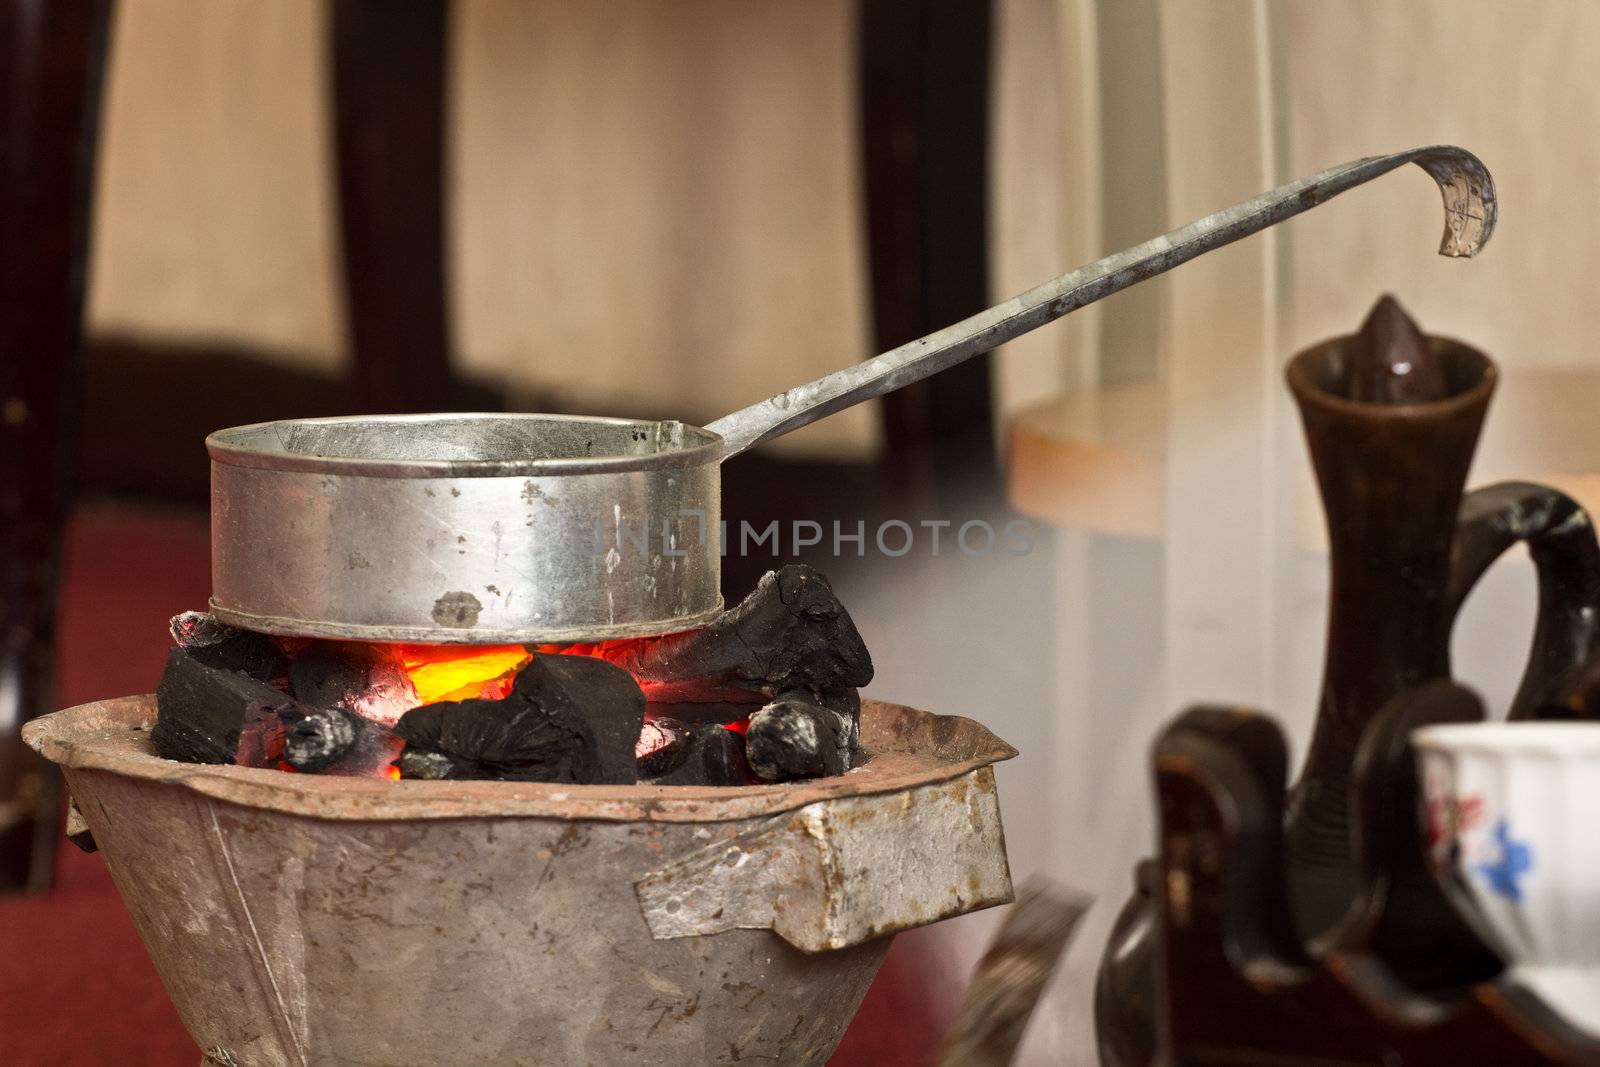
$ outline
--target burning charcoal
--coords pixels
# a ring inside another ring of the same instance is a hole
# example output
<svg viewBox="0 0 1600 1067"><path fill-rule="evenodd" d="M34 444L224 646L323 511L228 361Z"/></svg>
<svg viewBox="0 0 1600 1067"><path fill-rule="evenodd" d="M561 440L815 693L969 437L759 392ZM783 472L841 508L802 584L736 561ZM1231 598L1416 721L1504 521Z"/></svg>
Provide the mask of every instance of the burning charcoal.
<svg viewBox="0 0 1600 1067"><path fill-rule="evenodd" d="M644 685L652 701L720 699L717 689L767 690L852 688L866 685L874 675L870 656L852 620L821 573L802 565L790 565L764 575L755 591L738 605L703 628L650 641L625 643L600 652L605 658L627 669Z"/></svg>
<svg viewBox="0 0 1600 1067"><path fill-rule="evenodd" d="M365 720L344 708L318 708L309 710L302 718L288 726L283 749L283 759L298 771L307 772L323 771L341 760L356 746L358 735L365 727Z"/></svg>
<svg viewBox="0 0 1600 1067"><path fill-rule="evenodd" d="M644 720L645 696L629 672L597 658L567 655L538 655L517 675L511 694L548 711L560 708L562 713L586 722L592 733L599 763L599 776L592 781L616 784L633 784L636 780L635 755Z"/></svg>
<svg viewBox="0 0 1600 1067"><path fill-rule="evenodd" d="M404 776L621 784L636 782L635 753L643 724L644 696L628 672L595 658L560 655L537 655L519 675L505 700L471 700L437 703L405 713L395 731L407 743L399 765Z"/></svg>
<svg viewBox="0 0 1600 1067"><path fill-rule="evenodd" d="M636 748L636 767L639 778L648 779L667 774L685 761L696 735L696 728L688 723L669 717L664 716L646 720Z"/></svg>
<svg viewBox="0 0 1600 1067"><path fill-rule="evenodd" d="M594 732L582 715L565 703L555 702L543 707L515 693L502 700L471 700L437 703L408 711L398 722L394 731L407 744L398 761L402 775L457 779L486 779L587 784L602 780ZM633 781L631 762L628 781Z"/></svg>
<svg viewBox="0 0 1600 1067"><path fill-rule="evenodd" d="M317 641L292 661L288 672L290 692L301 702L321 708L342 707L381 723L393 723L408 709L417 705L416 691L404 669L398 654L389 647L358 642Z"/></svg>
<svg viewBox="0 0 1600 1067"><path fill-rule="evenodd" d="M272 733L300 716L303 711L289 696L242 672L209 665L189 649L172 649L156 693L158 717L151 736L156 752L164 758L195 763L233 764L239 755L243 733Z"/></svg>
<svg viewBox="0 0 1600 1067"><path fill-rule="evenodd" d="M821 705L807 692L797 691L784 694L751 716L746 739L746 753L752 770L757 777L766 781L781 781L798 778L841 774L848 766L848 740L842 736L843 718L838 712Z"/></svg>
<svg viewBox="0 0 1600 1067"><path fill-rule="evenodd" d="M243 672L260 681L271 682L285 677L289 662L277 645L268 635L234 628L222 623L207 613L188 611L171 618L169 627L175 642L199 662L214 668Z"/></svg>
<svg viewBox="0 0 1600 1067"><path fill-rule="evenodd" d="M694 728L692 737L681 761L669 771L652 777L648 784L661 785L717 786L741 786L750 783L749 765L745 757L745 744L743 735L719 725L706 724Z"/></svg>

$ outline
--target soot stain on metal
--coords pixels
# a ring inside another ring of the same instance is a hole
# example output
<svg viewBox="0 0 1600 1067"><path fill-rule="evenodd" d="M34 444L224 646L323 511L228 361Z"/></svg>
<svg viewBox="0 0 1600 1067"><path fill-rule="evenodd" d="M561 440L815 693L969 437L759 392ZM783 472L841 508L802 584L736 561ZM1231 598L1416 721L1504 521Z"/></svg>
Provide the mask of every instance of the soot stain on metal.
<svg viewBox="0 0 1600 1067"><path fill-rule="evenodd" d="M474 595L465 591L452 591L444 594L436 600L431 613L432 620L439 626L457 628L467 628L475 625L482 609L482 604Z"/></svg>

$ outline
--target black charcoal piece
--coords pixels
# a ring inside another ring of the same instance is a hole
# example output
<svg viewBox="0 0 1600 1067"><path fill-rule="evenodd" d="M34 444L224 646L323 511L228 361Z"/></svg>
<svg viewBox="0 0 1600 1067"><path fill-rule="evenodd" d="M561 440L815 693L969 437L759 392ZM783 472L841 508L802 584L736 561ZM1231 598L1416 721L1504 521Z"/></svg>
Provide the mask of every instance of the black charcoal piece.
<svg viewBox="0 0 1600 1067"><path fill-rule="evenodd" d="M157 692L157 721L151 733L153 748L164 758L195 763L228 764L237 761L242 733L270 734L300 717L302 711L291 698L269 685L242 672L208 665L186 648L171 649Z"/></svg>
<svg viewBox="0 0 1600 1067"><path fill-rule="evenodd" d="M655 701L723 699L715 693L718 688L775 691L803 688L817 690L860 687L869 683L873 675L872 660L851 618L822 575L806 565L790 565L764 575L756 589L744 601L703 628L650 641L627 642L601 654L634 674Z"/></svg>
<svg viewBox="0 0 1600 1067"><path fill-rule="evenodd" d="M738 733L719 725L708 724L695 727L685 757L669 771L651 778L648 784L661 785L710 786L740 786L749 784L751 777L745 755L744 738Z"/></svg>
<svg viewBox="0 0 1600 1067"><path fill-rule="evenodd" d="M284 679L288 670L288 659L270 636L228 626L207 613L187 611L170 619L169 629L176 643L198 661L210 667L243 672L260 681L269 682Z"/></svg>
<svg viewBox="0 0 1600 1067"><path fill-rule="evenodd" d="M562 714L584 720L592 732L599 765L598 777L592 780L609 784L631 784L636 781L635 754L644 720L645 696L630 673L601 659L587 656L538 654L518 675L511 694L548 710L560 709Z"/></svg>
<svg viewBox="0 0 1600 1067"><path fill-rule="evenodd" d="M844 770L848 770L855 765L859 747L861 702L858 691L853 688L836 688L814 693L802 693L818 705L836 715L840 753Z"/></svg>
<svg viewBox="0 0 1600 1067"><path fill-rule="evenodd" d="M431 777L591 784L600 781L600 766L594 733L584 718L561 704L544 708L515 693L503 700L473 700L442 702L411 710L401 717L394 731L407 744L399 763L403 776L423 766L421 757L411 753L430 753L439 758L427 761Z"/></svg>
<svg viewBox="0 0 1600 1067"><path fill-rule="evenodd" d="M406 712L395 729L407 746L398 764L406 777L481 778L585 784L633 784L637 779L635 752L643 723L645 698L628 672L593 657L541 654L519 673L506 699L442 702Z"/></svg>
<svg viewBox="0 0 1600 1067"><path fill-rule="evenodd" d="M298 771L314 773L328 769L346 757L357 746L358 737L366 730L366 722L354 713L342 708L313 708L287 727L283 748L283 760Z"/></svg>
<svg viewBox="0 0 1600 1067"><path fill-rule="evenodd" d="M839 774L848 769L847 740L841 736L846 727L840 713L822 705L807 692L788 692L751 716L745 742L748 761L755 777L772 782Z"/></svg>
<svg viewBox="0 0 1600 1067"><path fill-rule="evenodd" d="M384 775L387 767L399 756L403 743L388 724L372 720L347 709L303 709L303 716L288 727L282 747L283 761L296 770L335 776L375 777Z"/></svg>
<svg viewBox="0 0 1600 1067"><path fill-rule="evenodd" d="M169 630L176 644L180 647L191 649L214 645L242 632L221 622L207 612L185 611L169 619Z"/></svg>
<svg viewBox="0 0 1600 1067"><path fill-rule="evenodd" d="M442 780L457 776L455 772L457 765L453 758L442 753L411 748L406 748L400 755L396 763L403 778L430 780Z"/></svg>
<svg viewBox="0 0 1600 1067"><path fill-rule="evenodd" d="M695 736L696 727L689 723L667 716L660 716L648 720L644 723L636 750L636 766L639 779L651 779L668 773L680 766L687 757Z"/></svg>
<svg viewBox="0 0 1600 1067"><path fill-rule="evenodd" d="M371 719L393 721L418 702L415 690L396 652L388 647L358 642L317 641L293 659L288 672L290 692L303 703L322 708L341 707L361 713Z"/></svg>

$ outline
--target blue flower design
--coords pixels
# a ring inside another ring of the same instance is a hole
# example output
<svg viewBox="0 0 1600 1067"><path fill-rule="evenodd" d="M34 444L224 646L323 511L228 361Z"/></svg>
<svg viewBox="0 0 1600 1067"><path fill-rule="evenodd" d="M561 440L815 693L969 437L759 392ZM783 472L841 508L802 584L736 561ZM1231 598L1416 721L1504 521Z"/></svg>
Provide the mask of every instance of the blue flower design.
<svg viewBox="0 0 1600 1067"><path fill-rule="evenodd" d="M1533 864L1531 851L1527 845L1512 838L1505 820L1501 819L1496 824L1494 830L1495 840L1500 850L1500 859L1493 863L1479 863L1476 868L1488 881L1490 889L1517 904L1522 900L1522 892L1519 879L1531 871Z"/></svg>

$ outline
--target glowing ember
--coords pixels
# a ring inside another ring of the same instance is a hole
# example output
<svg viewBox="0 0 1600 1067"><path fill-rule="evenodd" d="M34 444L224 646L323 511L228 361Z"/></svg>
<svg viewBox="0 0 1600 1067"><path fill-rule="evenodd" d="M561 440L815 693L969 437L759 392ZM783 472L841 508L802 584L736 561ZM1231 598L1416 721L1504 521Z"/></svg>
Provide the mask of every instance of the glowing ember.
<svg viewBox="0 0 1600 1067"><path fill-rule="evenodd" d="M538 656L580 656L597 658L628 669L658 637L553 645L448 645L322 641L307 639L274 639L292 665L316 657L321 659L315 671L301 667L301 677L319 682L328 691L317 696L330 705L334 699L364 719L389 728L408 710L444 701L501 700L509 696L519 674ZM346 759L328 773L401 780L406 774L395 763L405 746L401 738L385 734L383 743L358 761ZM678 735L664 722L659 726L648 720L634 745L635 760L661 759L693 738L694 727L674 721ZM753 705L751 689L713 686L697 686L694 692L702 709L725 700L737 721L716 724L735 734L744 734L749 726L747 711ZM241 764L275 766L284 771L297 770L281 758L283 739L280 731L245 757L241 748ZM339 668L346 662L367 666L366 679L383 678L377 667L387 667L388 680L362 691L351 687L364 676L352 671L352 679L344 678ZM640 683L648 696L654 687Z"/></svg>
<svg viewBox="0 0 1600 1067"><path fill-rule="evenodd" d="M518 671L531 660L531 654L522 645L466 646L409 644L396 646L404 670L415 687L419 704L429 704L444 700L485 699L501 699L507 695Z"/></svg>
<svg viewBox="0 0 1600 1067"><path fill-rule="evenodd" d="M681 727L672 720L663 720L652 718L644 722L640 737L635 746L635 760L643 760L658 752L665 750L674 742L675 736L674 725Z"/></svg>
<svg viewBox="0 0 1600 1067"><path fill-rule="evenodd" d="M856 690L871 677L871 663L858 634L824 579L804 567L770 572L746 601L706 627L645 637L560 644L444 645L285 637L229 628L208 616L187 612L171 624L176 642L157 692L158 720L152 743L164 758L315 774L379 778L437 777L678 785L740 785L750 781L748 750L781 751L766 762L787 778L839 771L805 762L813 748L847 765L854 746ZM807 751L795 756L797 729L778 730L776 709L814 729ZM838 743L819 745L824 733Z"/></svg>

